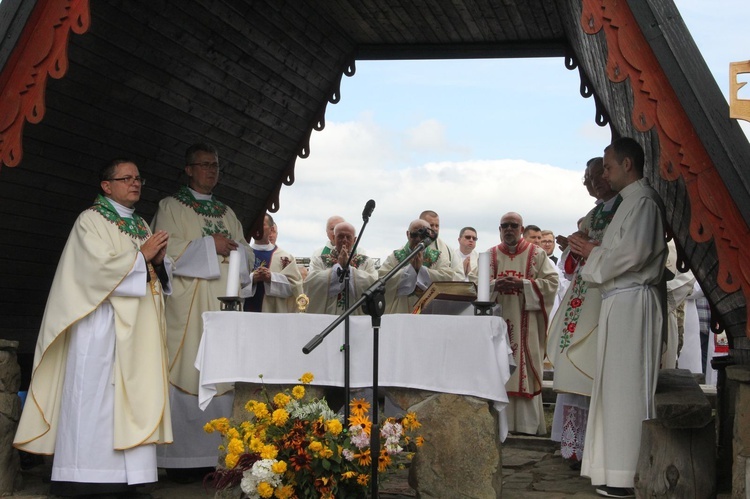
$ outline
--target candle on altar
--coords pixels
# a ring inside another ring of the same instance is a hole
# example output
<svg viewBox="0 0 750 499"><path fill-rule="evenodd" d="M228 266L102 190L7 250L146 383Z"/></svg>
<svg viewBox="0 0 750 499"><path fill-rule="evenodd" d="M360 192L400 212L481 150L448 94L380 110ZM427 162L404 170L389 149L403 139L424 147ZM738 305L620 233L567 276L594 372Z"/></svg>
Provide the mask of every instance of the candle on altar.
<svg viewBox="0 0 750 499"><path fill-rule="evenodd" d="M234 297L238 296L239 284L240 255L238 250L231 250L229 257L229 264L227 282L225 296L230 297Z"/></svg>
<svg viewBox="0 0 750 499"><path fill-rule="evenodd" d="M482 302L489 302L489 297L490 280L489 275L489 258L490 256L488 252L483 252L478 254L478 276L477 301Z"/></svg>

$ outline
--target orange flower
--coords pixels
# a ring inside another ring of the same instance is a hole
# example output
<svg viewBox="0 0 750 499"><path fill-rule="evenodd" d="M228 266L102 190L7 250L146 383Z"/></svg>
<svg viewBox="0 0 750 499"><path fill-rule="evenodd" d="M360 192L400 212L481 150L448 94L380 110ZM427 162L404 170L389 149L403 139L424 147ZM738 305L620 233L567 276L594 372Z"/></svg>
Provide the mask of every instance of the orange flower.
<svg viewBox="0 0 750 499"><path fill-rule="evenodd" d="M357 416L363 416L369 411L370 405L365 399L351 399L350 405L351 413Z"/></svg>

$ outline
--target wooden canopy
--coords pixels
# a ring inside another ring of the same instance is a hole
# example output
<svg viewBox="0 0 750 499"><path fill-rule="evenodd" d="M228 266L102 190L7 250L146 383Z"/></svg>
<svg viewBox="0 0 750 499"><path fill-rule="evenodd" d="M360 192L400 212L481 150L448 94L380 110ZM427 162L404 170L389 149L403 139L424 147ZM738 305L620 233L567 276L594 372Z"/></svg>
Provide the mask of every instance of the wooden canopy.
<svg viewBox="0 0 750 499"><path fill-rule="evenodd" d="M183 169L183 151L196 140L216 143L226 167L218 195L229 202L246 225L257 227L264 210L278 211L279 189L294 182L295 161L310 154L310 133L324 128L326 105L338 102L341 77L355 74L356 60L554 56L581 77L581 95L596 99L596 123L610 127L613 135L633 136L646 148L647 173L665 201L669 225L683 258L696 275L729 337L738 362L750 363L746 302L750 292L750 250L747 245L750 222L749 182L750 146L738 125L730 119L727 104L671 0L186 0L178 2L163 0L4 0L0 6L0 28L5 34L0 45L0 222L5 235L0 245L0 337L22 341L21 351L31 352L58 257L76 215L89 204L96 191L96 171L103 162L115 156L131 157L149 179L138 210L150 219L160 198L174 191Z"/></svg>

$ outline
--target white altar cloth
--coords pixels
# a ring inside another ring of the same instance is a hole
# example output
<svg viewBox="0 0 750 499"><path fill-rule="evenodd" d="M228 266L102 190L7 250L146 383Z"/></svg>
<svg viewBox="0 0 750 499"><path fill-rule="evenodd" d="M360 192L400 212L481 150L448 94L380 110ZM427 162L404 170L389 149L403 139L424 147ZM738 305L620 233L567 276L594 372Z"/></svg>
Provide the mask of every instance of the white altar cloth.
<svg viewBox="0 0 750 499"><path fill-rule="evenodd" d="M398 387L474 396L492 401L496 410L501 414L500 436L503 441L508 431L503 411L508 402L505 384L509 378L512 353L507 340L506 324L500 317L393 314L383 316L379 334L379 368L378 385L382 387ZM215 394L217 384L239 382L260 383L277 384L296 384L304 372L314 373L314 385L344 386L344 356L340 349L344 342L344 324L340 324L310 354L304 354L301 349L317 334L324 330L335 320L337 316L318 314L279 314L219 311L203 313L204 331L195 363L200 372L199 405L204 410ZM372 387L373 333L370 316L352 316L350 320L350 388Z"/></svg>

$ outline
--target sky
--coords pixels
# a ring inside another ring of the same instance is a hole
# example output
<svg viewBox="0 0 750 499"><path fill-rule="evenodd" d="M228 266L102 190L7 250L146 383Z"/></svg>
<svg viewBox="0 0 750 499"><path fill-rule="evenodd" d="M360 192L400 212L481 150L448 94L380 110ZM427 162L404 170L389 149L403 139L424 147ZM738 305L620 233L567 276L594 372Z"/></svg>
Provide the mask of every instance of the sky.
<svg viewBox="0 0 750 499"><path fill-rule="evenodd" d="M297 160L294 185L281 187L279 211L273 215L279 229L278 245L298 257L307 256L326 242L325 225L328 216L341 215L361 231L363 207L370 198L377 203L359 243L369 256L383 258L406 243L406 227L424 210L435 210L441 218L440 237L455 248L461 227L472 226L478 231L477 249L481 252L499 243L498 224L503 213L516 210L526 222L567 236L575 230L576 221L594 206L581 181L587 159L601 155L610 138L609 128L596 126L594 99L580 97L578 70L567 71L562 58L419 61L357 61L355 76L342 78L340 103L327 106L325 129L312 133L309 158ZM729 62L750 60L750 0L674 0L680 13L727 101L729 84ZM739 121L746 134L750 135L750 124ZM739 96L750 99L750 88L745 88Z"/></svg>

